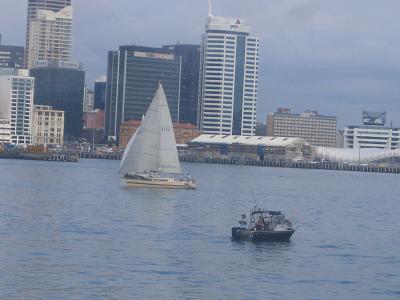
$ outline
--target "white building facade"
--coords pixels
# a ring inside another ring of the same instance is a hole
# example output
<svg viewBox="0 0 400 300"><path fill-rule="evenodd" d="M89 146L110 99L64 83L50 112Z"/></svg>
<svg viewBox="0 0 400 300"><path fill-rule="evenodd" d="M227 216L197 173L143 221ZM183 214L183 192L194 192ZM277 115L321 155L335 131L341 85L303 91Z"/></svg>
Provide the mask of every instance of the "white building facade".
<svg viewBox="0 0 400 300"><path fill-rule="evenodd" d="M11 142L17 144L31 144L32 140L31 130L32 120L33 101L34 89L34 78L27 76L28 74L27 70L19 70L18 75L0 76L0 115L5 119L9 120L11 135Z"/></svg>
<svg viewBox="0 0 400 300"><path fill-rule="evenodd" d="M267 136L301 137L314 146L320 146L335 147L336 143L337 123L337 118L333 116L327 116L321 115L316 111L308 110L301 114L297 114L291 113L290 109L286 108L279 108L277 112L267 115Z"/></svg>
<svg viewBox="0 0 400 300"><path fill-rule="evenodd" d="M42 61L70 61L72 58L72 24L73 10L72 6L68 6L56 12L49 10L38 9L37 12L36 18L30 21L29 43L28 56L28 68L39 66Z"/></svg>
<svg viewBox="0 0 400 300"><path fill-rule="evenodd" d="M202 43L201 66L200 75L199 108L200 132L208 134L229 134L255 136L257 96L259 68L259 37L250 37L250 28L244 20L224 17L217 17L210 15L208 21Z"/></svg>
<svg viewBox="0 0 400 300"><path fill-rule="evenodd" d="M400 136L400 128L394 128L381 126L365 125L363 126L349 126L345 127L344 134L344 148L350 148L354 149L369 148L390 149L394 149L399 148Z"/></svg>
<svg viewBox="0 0 400 300"><path fill-rule="evenodd" d="M4 119L0 118L0 144L3 143L11 143L11 131L10 122L8 119Z"/></svg>
<svg viewBox="0 0 400 300"><path fill-rule="evenodd" d="M71 5L71 0L28 0L27 15L26 38L26 44L24 58L24 66L27 67L28 53L28 49L30 48L29 41L30 27L32 20L36 19L39 9L49 10L55 12L60 10L67 6Z"/></svg>
<svg viewBox="0 0 400 300"><path fill-rule="evenodd" d="M32 134L33 140L33 144L39 144L62 145L64 136L64 111L55 110L50 106L39 105L35 105L33 111Z"/></svg>

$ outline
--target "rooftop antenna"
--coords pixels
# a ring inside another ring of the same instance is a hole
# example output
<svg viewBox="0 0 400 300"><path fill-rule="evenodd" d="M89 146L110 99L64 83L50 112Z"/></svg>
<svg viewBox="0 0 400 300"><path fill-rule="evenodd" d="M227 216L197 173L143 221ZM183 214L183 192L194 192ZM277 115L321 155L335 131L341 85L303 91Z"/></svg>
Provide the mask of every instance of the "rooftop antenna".
<svg viewBox="0 0 400 300"><path fill-rule="evenodd" d="M213 16L212 13L212 0L209 0L208 17L209 15L209 17Z"/></svg>

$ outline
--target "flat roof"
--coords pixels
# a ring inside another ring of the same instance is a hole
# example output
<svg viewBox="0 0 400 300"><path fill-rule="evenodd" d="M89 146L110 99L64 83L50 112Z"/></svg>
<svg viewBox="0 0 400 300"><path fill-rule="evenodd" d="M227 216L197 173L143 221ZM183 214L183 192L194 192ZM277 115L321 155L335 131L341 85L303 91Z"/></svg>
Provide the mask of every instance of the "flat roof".
<svg viewBox="0 0 400 300"><path fill-rule="evenodd" d="M296 142L300 142L303 144L308 144L305 140L301 138L291 137L283 137L261 136L249 136L227 135L219 135L207 134L203 134L193 140L189 143L217 144L229 144L227 145L236 144L247 145L252 146L256 146L260 145L264 146L285 147Z"/></svg>

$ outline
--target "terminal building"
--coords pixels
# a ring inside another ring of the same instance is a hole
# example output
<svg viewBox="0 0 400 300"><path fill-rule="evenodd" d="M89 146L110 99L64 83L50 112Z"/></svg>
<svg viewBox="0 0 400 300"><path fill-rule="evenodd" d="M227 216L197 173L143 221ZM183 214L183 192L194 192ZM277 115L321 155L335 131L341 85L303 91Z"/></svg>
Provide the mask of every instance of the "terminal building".
<svg viewBox="0 0 400 300"><path fill-rule="evenodd" d="M317 111L308 110L301 114L297 114L291 113L291 110L287 108L279 108L277 112L267 115L267 136L273 136L296 137L302 138L313 146L336 147L337 117L320 115Z"/></svg>
<svg viewBox="0 0 400 300"><path fill-rule="evenodd" d="M394 149L399 148L400 136L400 128L385 127L386 119L386 112L378 112L364 111L362 120L364 125L360 126L346 126L344 132L344 148L349 148L356 149L365 148Z"/></svg>
<svg viewBox="0 0 400 300"><path fill-rule="evenodd" d="M283 160L287 161L291 160L296 161L312 161L314 158L313 150L310 144L301 138L281 137L253 136L221 135L203 134L190 142L187 150L187 154L195 156L213 158L228 158L243 162L247 160L260 161Z"/></svg>

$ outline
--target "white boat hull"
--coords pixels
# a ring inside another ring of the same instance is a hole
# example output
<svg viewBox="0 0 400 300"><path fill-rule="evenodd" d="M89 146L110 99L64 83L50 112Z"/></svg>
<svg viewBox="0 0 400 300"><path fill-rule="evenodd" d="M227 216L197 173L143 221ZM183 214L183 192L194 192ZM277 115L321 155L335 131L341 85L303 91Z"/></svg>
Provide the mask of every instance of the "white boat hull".
<svg viewBox="0 0 400 300"><path fill-rule="evenodd" d="M193 189L197 188L193 181L183 181L177 180L173 178L163 178L159 177L161 178L138 179L129 179L125 178L126 185L129 187L139 187L154 188L152 187L158 188L181 189Z"/></svg>

